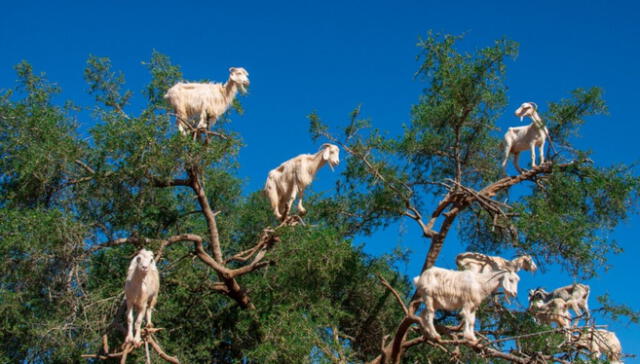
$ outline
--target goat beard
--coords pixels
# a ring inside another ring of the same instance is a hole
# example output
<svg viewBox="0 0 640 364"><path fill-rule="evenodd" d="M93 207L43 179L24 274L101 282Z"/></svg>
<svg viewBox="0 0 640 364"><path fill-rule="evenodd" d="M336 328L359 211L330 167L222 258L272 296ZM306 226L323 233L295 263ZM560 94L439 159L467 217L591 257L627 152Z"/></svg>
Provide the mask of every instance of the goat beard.
<svg viewBox="0 0 640 364"><path fill-rule="evenodd" d="M240 84L238 86L241 93L243 94L247 94L248 90L247 89L244 85Z"/></svg>

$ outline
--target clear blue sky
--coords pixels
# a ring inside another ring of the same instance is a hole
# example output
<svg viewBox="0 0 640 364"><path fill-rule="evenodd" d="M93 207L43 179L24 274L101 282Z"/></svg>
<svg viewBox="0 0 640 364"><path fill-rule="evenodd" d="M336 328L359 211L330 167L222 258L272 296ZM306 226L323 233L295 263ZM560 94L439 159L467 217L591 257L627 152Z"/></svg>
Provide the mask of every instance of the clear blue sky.
<svg viewBox="0 0 640 364"><path fill-rule="evenodd" d="M105 1L63 2L3 1L0 13L0 89L14 86L15 74L11 67L25 58L64 89L63 99L71 99L85 106L92 103L81 74L89 54L110 57L115 68L125 72L130 90L139 91L149 78L141 62L148 60L153 49L169 55L174 63L181 65L186 79L226 80L228 66L243 66L251 73L251 93L242 99L245 115L232 115L232 128L241 134L246 144L239 157L247 193L261 188L268 171L293 155L318 149L309 137L307 115L313 111L334 126L344 123L350 110L362 103L362 113L381 128L396 131L409 120L410 105L414 104L424 85L412 78L418 66L416 40L428 30L455 34L468 33L462 45L470 49L483 47L504 36L521 43L518 59L508 62L509 105L499 122L501 128L520 123L511 113L523 101L536 101L545 111L547 102L566 97L573 88L596 86L604 88L611 116L590 119L577 145L594 150L593 158L598 164L631 163L638 160L638 143L635 139L640 132L636 114L640 85L638 5L631 2L582 1L496 2L480 6L478 1L396 2L383 1L341 2L245 2ZM635 216L616 230L614 235L626 252L610 259L613 268L588 283L592 288L591 307L598 308L595 296L609 292L613 300L640 309L640 293L635 278L639 249L640 220ZM410 277L417 274L427 247L408 220L403 227L397 225L372 237L359 239L373 255L387 252L399 245L413 250L415 259L405 270ZM556 267L547 267L547 272L531 275L523 271L518 301L526 305L526 290L540 285L551 288L573 282L571 277ZM640 354L640 327L603 321L619 335L625 352ZM453 268L453 257L464 248L451 234L437 265ZM327 169L320 172L312 188L318 192L329 189L337 177ZM143 100L137 93L133 108Z"/></svg>

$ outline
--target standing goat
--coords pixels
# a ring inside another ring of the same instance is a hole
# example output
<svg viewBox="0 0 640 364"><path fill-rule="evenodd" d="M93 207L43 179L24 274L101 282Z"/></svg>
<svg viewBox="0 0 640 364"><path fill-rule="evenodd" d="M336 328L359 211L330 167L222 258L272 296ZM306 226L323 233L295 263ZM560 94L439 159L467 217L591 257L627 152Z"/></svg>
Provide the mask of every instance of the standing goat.
<svg viewBox="0 0 640 364"><path fill-rule="evenodd" d="M154 261L153 252L143 249L142 248L132 260L129 267L125 287L125 294L127 306L127 316L128 330L125 343L133 343L137 348L141 343L141 327L143 316L146 314L147 327L152 327L151 315L154 308L159 290L159 274L156 265ZM135 337L132 332L133 324L133 311L134 307L137 312L135 324Z"/></svg>
<svg viewBox="0 0 640 364"><path fill-rule="evenodd" d="M208 129L222 114L228 110L239 90L243 93L246 93L246 88L250 83L248 77L248 73L244 68L238 67L231 67L229 70L230 74L229 79L224 84L216 83L177 83L168 90L164 97L170 104L176 113L176 121L179 131L185 136L189 129L189 118L194 117L200 117L195 129Z"/></svg>
<svg viewBox="0 0 640 364"><path fill-rule="evenodd" d="M286 161L276 168L270 171L264 187L264 192L268 198L275 215L279 219L283 221L290 212L295 199L299 196L297 208L300 215L304 215L306 211L302 204L303 195L306 187L311 184L318 170L328 162L331 169L339 164L339 148L331 144L323 144L318 152L314 154L303 154Z"/></svg>
<svg viewBox="0 0 640 364"><path fill-rule="evenodd" d="M590 315L588 304L588 299L590 291L590 287L587 285L576 283L574 284L558 288L551 292L547 292L542 288L538 288L534 290L530 290L529 293L530 300L541 300L546 303L556 298L564 300L577 316L582 316L582 310L584 310L588 319Z"/></svg>
<svg viewBox="0 0 640 364"><path fill-rule="evenodd" d="M474 272L483 273L502 270L508 270L513 272L517 272L523 269L530 272L535 272L537 267L531 256L527 255L518 256L512 260L508 260L498 256L488 256L480 253L470 252L464 252L456 256L456 264L460 270L469 270Z"/></svg>
<svg viewBox="0 0 640 364"><path fill-rule="evenodd" d="M622 364L621 358L622 354L622 348L619 340L615 333L607 330L588 328L586 332L581 332L576 343L577 346L585 348L591 352L591 356L593 360L598 360L602 353L606 354L608 361L612 364Z"/></svg>
<svg viewBox="0 0 640 364"><path fill-rule="evenodd" d="M476 341L474 329L476 311L485 298L502 287L507 296L515 297L517 293L517 286L519 279L517 274L508 270L488 273L478 273L470 271L456 271L434 267L424 271L419 277L415 277L413 281L417 289L416 294L425 305L420 322L429 335L439 341L440 337L435 328L433 322L436 310L440 309L450 311L460 310L464 326L463 336L472 343Z"/></svg>
<svg viewBox="0 0 640 364"><path fill-rule="evenodd" d="M515 127L510 127L504 136L504 159L501 166L506 170L506 166L509 155L513 154L514 165L518 172L523 173L518 163L519 153L526 150L531 150L532 167L536 167L535 148L538 145L540 156L540 164L544 164L544 147L545 141L548 136L548 130L544 125L543 121L537 112L537 105L532 102L525 102L515 111L515 115L519 117L523 120L525 116L529 116L534 121L527 126Z"/></svg>
<svg viewBox="0 0 640 364"><path fill-rule="evenodd" d="M545 302L537 296L532 295L530 291L529 298L529 305L528 309L537 320L545 324L550 324L554 321L558 326L558 328L563 328L568 329L571 325L571 317L568 311L569 303L560 298L554 298L547 302ZM570 331L565 331L564 333L566 338L570 337Z"/></svg>

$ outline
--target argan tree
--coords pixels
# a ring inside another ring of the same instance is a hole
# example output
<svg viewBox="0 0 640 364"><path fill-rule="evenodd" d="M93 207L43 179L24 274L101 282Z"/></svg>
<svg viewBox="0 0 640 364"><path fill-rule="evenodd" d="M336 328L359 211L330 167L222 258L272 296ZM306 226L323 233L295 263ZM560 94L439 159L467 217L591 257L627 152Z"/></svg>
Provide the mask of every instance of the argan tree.
<svg viewBox="0 0 640 364"><path fill-rule="evenodd" d="M600 88L576 89L566 99L548 102L548 112L543 116L557 151L547 163L513 176L505 176L499 162L502 155L501 136L495 123L506 105L505 60L517 54L517 46L513 41L501 40L474 53L461 53L456 48L456 41L461 37L430 34L419 43L421 64L417 76L427 86L412 110L412 118L397 137L373 127L359 116L360 109L355 110L342 133L332 133L316 114L311 115L311 130L314 137L323 136L340 145L350 156L335 196L324 204L333 226L343 226L346 234L367 234L405 218L416 224L428 248L421 271L434 266L454 224L458 222L457 234L470 250L488 253L511 251L530 255L543 264L561 264L567 273L579 278L594 277L609 253L619 253L622 249L607 234L635 207L640 181L627 166L597 167L587 151L580 151L572 145L571 137L589 117L608 112ZM486 308L479 321L485 341L478 345L462 343L451 335L451 346L433 342L419 331L412 330L417 324L415 295L409 294L405 299L398 293L398 302L406 315L380 341L381 349L371 363L395 363L400 361L407 349L426 342L440 352L440 359L466 362L483 358L523 363L537 361L567 361L576 356L576 348L569 345L560 350L552 350L549 345L528 345L532 341L543 342L548 339L520 340L508 338L538 330L527 314L510 312L501 305ZM443 334L452 332L451 316L445 314L440 318ZM626 307L618 306L618 310L629 314L637 322L637 315ZM521 350L503 351L515 342ZM431 351L423 360L438 354Z"/></svg>
<svg viewBox="0 0 640 364"><path fill-rule="evenodd" d="M86 360L143 362L148 354L154 361L227 363L370 362L383 363L407 362L572 360L585 357L574 347L556 345L561 335L535 323L527 313L510 310L497 299L487 303L478 318L483 344L468 344L456 338L456 315L442 312L438 326L447 339L439 344L428 339L417 325L412 285L395 267L407 257L400 251L374 258L363 252L358 240L405 218L417 224L429 248L422 269L434 266L450 232L456 232L472 249L483 252L518 251L530 254L543 264L560 264L576 277L594 276L607 253L620 250L605 234L626 218L637 196L640 180L625 166L601 168L571 144L571 137L590 116L607 112L599 89L576 90L565 100L549 103L544 117L558 152L547 163L516 176L504 176L499 166L500 136L494 123L506 107L505 59L516 54L516 44L505 39L469 55L456 51L456 37L430 35L420 43L422 65L417 74L426 87L403 130L389 133L374 128L355 111L343 133L334 133L312 114L310 134L339 144L348 157L333 194L309 197L309 215L278 224L261 192L244 195L235 157L242 146L241 136L233 132L230 113L218 122L210 143L203 144L178 134L162 95L182 74L165 56L155 52L146 66L152 79L143 91L144 105L131 105L135 93L126 90L124 75L112 69L108 58L90 57L84 74L96 104L88 110L69 102L59 105L54 97L62 91L24 61L16 67L19 85L0 94L0 251L5 263L0 268L0 362L64 362ZM141 246L154 251L161 276L161 289L154 319L157 329L146 331L145 341L155 349L149 354L123 345L123 286L129 259ZM636 315L632 310L604 299L601 307L615 315ZM532 332L538 335L512 339Z"/></svg>

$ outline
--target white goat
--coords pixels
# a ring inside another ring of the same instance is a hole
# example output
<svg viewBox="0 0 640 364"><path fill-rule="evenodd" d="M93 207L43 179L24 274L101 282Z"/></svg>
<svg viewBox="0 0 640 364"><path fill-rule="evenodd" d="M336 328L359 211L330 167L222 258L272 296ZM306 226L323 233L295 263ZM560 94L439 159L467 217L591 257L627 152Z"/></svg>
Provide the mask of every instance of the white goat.
<svg viewBox="0 0 640 364"><path fill-rule="evenodd" d="M300 215L304 215L306 211L302 204L303 195L306 187L311 184L318 170L328 162L331 169L339 164L339 148L331 144L323 144L318 152L314 154L303 154L286 161L276 168L270 171L264 187L264 192L268 198L275 215L279 220L284 220L291 210L294 200L299 197L297 208Z"/></svg>
<svg viewBox="0 0 640 364"><path fill-rule="evenodd" d="M510 127L504 136L504 159L501 166L506 170L506 166L509 155L513 154L514 165L518 172L523 173L518 163L519 153L526 150L531 150L532 167L536 167L535 148L538 145L540 156L540 163L544 164L544 147L545 141L548 136L548 130L544 125L543 121L537 112L537 105L532 102L525 102L515 111L515 115L521 118L521 122L525 116L529 116L534 121L527 126L515 127Z"/></svg>
<svg viewBox="0 0 640 364"><path fill-rule="evenodd" d="M470 271L456 271L434 267L424 271L419 277L415 277L413 281L417 289L416 294L425 304L425 308L422 313L421 322L427 333L435 339L440 341L440 336L435 329L433 322L436 310L440 309L450 311L459 310L463 320L464 328L463 334L466 339L472 342L476 341L474 329L476 311L484 299L502 286L506 295L514 298L517 294L517 286L519 279L517 274L508 270L488 273L478 273Z"/></svg>
<svg viewBox="0 0 640 364"><path fill-rule="evenodd" d="M484 254L473 252L464 252L456 256L456 264L460 270L468 270L482 273L503 270L508 270L513 272L517 272L523 269L530 272L535 272L537 267L531 256L527 255L519 256L511 260L508 260L498 256L488 256Z"/></svg>
<svg viewBox="0 0 640 364"><path fill-rule="evenodd" d="M547 292L542 288L538 288L534 290L530 290L529 293L530 301L539 299L544 302L548 302L556 298L564 300L577 316L582 316L582 310L584 310L588 318L590 315L588 304L588 299L590 291L590 287L587 285L576 283L574 284L558 288L551 292Z"/></svg>
<svg viewBox="0 0 640 364"><path fill-rule="evenodd" d="M585 348L591 352L591 356L593 360L599 360L600 355L604 353L611 364L622 364L621 358L622 354L622 348L619 340L615 333L607 330L590 328L585 332L581 332L576 343L577 346Z"/></svg>
<svg viewBox="0 0 640 364"><path fill-rule="evenodd" d="M563 328L568 329L571 325L571 316L568 310L569 303L560 298L554 298L547 302L545 302L537 296L533 296L530 292L529 299L529 305L528 309L537 320L548 325L554 322L558 325L558 328ZM565 331L564 334L568 338L571 332Z"/></svg>
<svg viewBox="0 0 640 364"><path fill-rule="evenodd" d="M189 118L196 116L199 120L195 129L208 129L222 114L228 110L239 90L243 93L246 93L246 88L250 83L248 76L248 72L243 68L231 67L229 70L230 74L229 79L224 84L216 83L177 83L168 90L164 97L170 104L176 113L176 121L179 131L185 136L190 128L187 125Z"/></svg>
<svg viewBox="0 0 640 364"><path fill-rule="evenodd" d="M146 314L147 327L152 327L151 315L154 308L159 290L159 274L153 256L153 252L143 249L142 248L132 260L129 267L125 287L125 294L127 306L127 314L128 332L125 341L127 343L132 343L136 346L141 345L141 327L143 315ZM135 324L135 337L132 332L133 322L133 311L134 307L137 312Z"/></svg>

